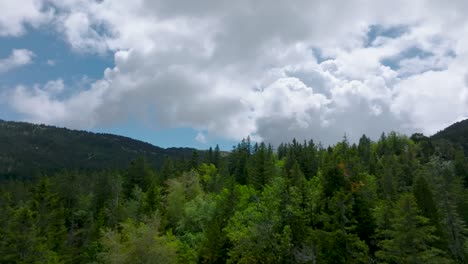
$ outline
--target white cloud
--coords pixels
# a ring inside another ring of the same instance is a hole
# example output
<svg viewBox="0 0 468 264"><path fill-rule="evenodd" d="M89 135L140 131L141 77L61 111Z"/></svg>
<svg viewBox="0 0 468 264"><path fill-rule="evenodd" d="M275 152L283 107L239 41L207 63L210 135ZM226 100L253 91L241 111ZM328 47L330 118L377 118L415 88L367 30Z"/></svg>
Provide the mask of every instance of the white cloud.
<svg viewBox="0 0 468 264"><path fill-rule="evenodd" d="M207 142L206 136L201 132L198 132L195 138L195 140L203 144L206 144Z"/></svg>
<svg viewBox="0 0 468 264"><path fill-rule="evenodd" d="M119 122L128 118L150 119L159 125L169 127L189 126L206 134L238 139L249 134L275 143L292 138L312 138L329 143L335 142L345 134L352 140L365 133L375 138L383 131L396 130L409 133L417 131L432 133L450 123L468 115L466 75L468 67L465 63L468 53L468 5L463 0L440 4L433 1L301 1L279 1L272 5L270 1L211 1L205 0L193 2L160 0L114 1L50 0L56 10L54 25L74 51L88 53L114 53L115 66L106 70L102 78L83 90L57 97L58 92L44 87L18 87L12 91L12 106L32 120L85 128ZM375 24L389 30L397 26L401 31L398 35L378 36L369 44L367 33ZM412 50L424 52L425 56L410 54ZM319 50L322 56L315 56L314 50Z"/></svg>
<svg viewBox="0 0 468 264"><path fill-rule="evenodd" d="M64 34L69 44L76 50L84 52L92 52L103 53L107 50L107 46L105 38L98 33L93 27L88 14L81 12L74 12L70 14L65 16L60 16L58 19L58 30Z"/></svg>
<svg viewBox="0 0 468 264"><path fill-rule="evenodd" d="M51 9L44 9L44 1L38 0L23 0L19 1L3 0L0 3L0 36L18 36L25 33L25 25L36 27L50 20L53 12Z"/></svg>
<svg viewBox="0 0 468 264"><path fill-rule="evenodd" d="M460 72L456 70L449 69L445 71L429 71L419 75L415 75L398 83L395 89L395 97L391 106L393 112L408 119L407 125L413 127L420 128L426 133L431 134L436 132L456 121L467 117L468 109L468 90L464 77L466 73Z"/></svg>
<svg viewBox="0 0 468 264"><path fill-rule="evenodd" d="M10 55L6 58L0 59L0 73L3 73L22 66L32 63L34 56L35 56L33 52L29 50L25 49L13 49Z"/></svg>
<svg viewBox="0 0 468 264"><path fill-rule="evenodd" d="M52 67L56 65L56 61L51 59L48 59L46 62L47 65Z"/></svg>
<svg viewBox="0 0 468 264"><path fill-rule="evenodd" d="M64 89L64 84L62 79L58 79L56 80L50 81L45 84L43 88L44 91L51 95L61 93Z"/></svg>

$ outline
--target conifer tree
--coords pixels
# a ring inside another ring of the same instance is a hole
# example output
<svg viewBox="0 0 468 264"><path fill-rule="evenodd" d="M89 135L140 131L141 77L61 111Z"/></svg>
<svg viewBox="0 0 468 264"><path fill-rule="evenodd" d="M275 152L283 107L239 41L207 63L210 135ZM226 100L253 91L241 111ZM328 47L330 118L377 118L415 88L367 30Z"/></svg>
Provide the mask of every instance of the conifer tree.
<svg viewBox="0 0 468 264"><path fill-rule="evenodd" d="M40 235L35 223L36 219L35 213L25 206L21 206L15 210L12 217L9 222L7 231L0 241L0 247L2 254L0 254L0 262L8 264L19 263L49 263L53 264L61 262L57 254L47 247L47 238Z"/></svg>
<svg viewBox="0 0 468 264"><path fill-rule="evenodd" d="M64 213L64 209L60 201L60 197L52 191L49 178L42 178L33 190L31 197L31 210L36 213L35 224L38 236L39 236L45 239L46 247L57 252L63 252L66 233Z"/></svg>
<svg viewBox="0 0 468 264"><path fill-rule="evenodd" d="M375 253L379 259L386 263L448 263L442 251L431 246L432 242L438 239L434 234L435 228L429 224L429 220L419 214L415 198L412 194L408 193L402 195L398 201L393 212L393 216L390 229L384 231L388 238L379 243L381 250Z"/></svg>

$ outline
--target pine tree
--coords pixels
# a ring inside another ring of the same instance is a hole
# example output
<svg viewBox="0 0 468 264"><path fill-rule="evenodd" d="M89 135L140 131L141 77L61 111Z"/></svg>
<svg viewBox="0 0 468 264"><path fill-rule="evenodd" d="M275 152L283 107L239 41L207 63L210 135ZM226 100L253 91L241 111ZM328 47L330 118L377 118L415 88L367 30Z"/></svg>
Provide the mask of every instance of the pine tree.
<svg viewBox="0 0 468 264"><path fill-rule="evenodd" d="M376 245L375 238L377 226L375 217L372 213L376 206L376 202L377 198L375 178L374 176L363 173L361 173L352 178L351 190L354 200L352 207L353 209L353 217L356 221L355 226L355 231L361 240L365 241L369 249L370 254L373 255L376 249Z"/></svg>
<svg viewBox="0 0 468 264"><path fill-rule="evenodd" d="M393 212L394 217L391 220L391 228L385 231L387 238L379 243L381 250L375 253L380 260L387 263L447 263L448 260L443 256L443 252L431 246L434 241L438 239L434 234L435 228L429 224L429 220L419 214L415 198L412 194L408 193L402 195L397 204Z"/></svg>
<svg viewBox="0 0 468 264"><path fill-rule="evenodd" d="M22 263L61 263L56 253L47 248L47 238L40 236L39 232L35 224L36 220L35 213L25 206L22 206L14 211L12 218L11 218L7 227L7 231L0 241L0 247L2 254L0 254L0 262L5 264Z"/></svg>
<svg viewBox="0 0 468 264"><path fill-rule="evenodd" d="M371 140L365 135L364 135L360 138L358 146L358 152L360 160L360 161L364 166L364 168L369 168L370 164L372 148L371 150Z"/></svg>
<svg viewBox="0 0 468 264"><path fill-rule="evenodd" d="M162 200L160 188L155 182L147 189L149 190L145 193L143 209L145 214L147 215L151 215L155 212L159 211L159 213L163 213L161 212L162 206Z"/></svg>
<svg viewBox="0 0 468 264"><path fill-rule="evenodd" d="M160 183L162 184L166 184L166 181L169 179L175 178L179 175L177 175L173 160L171 158L167 157L166 157L163 162L160 174L161 175L159 184Z"/></svg>
<svg viewBox="0 0 468 264"><path fill-rule="evenodd" d="M192 155L189 166L189 170L192 169L197 169L199 164L199 152L196 150L195 149L192 153Z"/></svg>
<svg viewBox="0 0 468 264"><path fill-rule="evenodd" d="M205 157L204 162L210 164L208 163L213 163L214 155L212 147L210 147L205 155Z"/></svg>
<svg viewBox="0 0 468 264"><path fill-rule="evenodd" d="M364 240L361 240L356 232L356 222L353 216L353 200L351 194L342 190L335 192L333 196L329 197L324 201L325 206L321 211L319 218L324 226L314 232L319 240L317 242L320 249L320 254L318 259L318 263L367 263L369 260L369 249Z"/></svg>
<svg viewBox="0 0 468 264"><path fill-rule="evenodd" d="M234 177L238 183L244 185L248 184L248 161L251 154L251 149L250 138L242 139L241 143L236 146L233 150L230 156L230 174L234 176Z"/></svg>
<svg viewBox="0 0 468 264"><path fill-rule="evenodd" d="M256 151L251 155L248 161L247 171L248 173L248 183L252 185L255 189L260 190L265 185L270 182L273 176L273 169L274 163L272 150L267 148L267 147L263 141L260 145L256 144L255 147Z"/></svg>
<svg viewBox="0 0 468 264"><path fill-rule="evenodd" d="M64 213L64 209L60 201L60 197L55 193L52 192L50 178L42 178L32 191L31 200L31 208L36 214L36 221L35 225L39 236L45 238L46 245L51 251L62 252L64 249L64 245L66 233Z"/></svg>
<svg viewBox="0 0 468 264"><path fill-rule="evenodd" d="M436 204L433 192L429 185L424 176L420 175L416 178L413 188L413 193L417 203L419 209L422 215L430 220L430 224L436 227L437 233L440 237L441 234L440 231L440 222L438 208L437 204Z"/></svg>
<svg viewBox="0 0 468 264"><path fill-rule="evenodd" d="M218 143L215 147L213 154L213 160L212 162L218 170L220 169L221 161L221 154L220 149Z"/></svg>
<svg viewBox="0 0 468 264"><path fill-rule="evenodd" d="M433 160L430 165L432 166L432 172L436 174L434 176L437 200L439 203L439 209L441 224L445 234L441 237L446 241L446 246L452 257L460 263L466 263L468 259L467 241L466 236L468 232L457 211L457 204L456 195L461 193L462 185L461 180L454 174L453 169L450 165L437 160Z"/></svg>
<svg viewBox="0 0 468 264"><path fill-rule="evenodd" d="M131 194L131 192L136 185L144 191L148 188L151 183L156 177L154 171L144 157L140 157L135 160L131 162L126 175L125 193L127 196Z"/></svg>

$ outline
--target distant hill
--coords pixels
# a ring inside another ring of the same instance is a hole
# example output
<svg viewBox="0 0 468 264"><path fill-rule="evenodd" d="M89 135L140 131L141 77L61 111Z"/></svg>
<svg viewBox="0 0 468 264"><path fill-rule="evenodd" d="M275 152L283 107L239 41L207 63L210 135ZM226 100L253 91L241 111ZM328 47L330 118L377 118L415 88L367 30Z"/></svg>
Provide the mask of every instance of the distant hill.
<svg viewBox="0 0 468 264"><path fill-rule="evenodd" d="M121 136L116 135L73 130L51 126L34 124L22 122L0 121L0 178L13 177L27 178L44 173L52 173L63 169L76 170L97 170L111 168L125 168L130 161L140 156L144 156L152 164L156 167L160 167L165 157L170 157L175 159L190 158L194 149L190 148L161 148L144 142Z"/></svg>
<svg viewBox="0 0 468 264"><path fill-rule="evenodd" d="M433 140L446 140L456 145L458 145L462 146L466 154L467 152L468 154L468 119L458 122L455 123L433 135L431 138Z"/></svg>

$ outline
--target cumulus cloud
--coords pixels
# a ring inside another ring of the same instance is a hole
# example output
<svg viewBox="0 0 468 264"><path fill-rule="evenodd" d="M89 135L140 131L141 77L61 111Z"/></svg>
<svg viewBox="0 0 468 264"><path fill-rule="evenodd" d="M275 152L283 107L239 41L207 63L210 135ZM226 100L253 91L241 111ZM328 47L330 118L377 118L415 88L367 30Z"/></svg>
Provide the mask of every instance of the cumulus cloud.
<svg viewBox="0 0 468 264"><path fill-rule="evenodd" d="M4 1L0 1L0 36L18 36L25 33L25 26L28 25L33 27L37 27L51 19L53 10L44 8L45 2L40 0L30 0L12 1L6 0Z"/></svg>
<svg viewBox="0 0 468 264"><path fill-rule="evenodd" d="M33 52L29 50L25 49L14 49L11 53L7 58L0 59L0 73L4 73L13 69L16 68L32 63L34 56L35 56Z"/></svg>
<svg viewBox="0 0 468 264"><path fill-rule="evenodd" d="M291 1L221 1L204 0L188 3L184 1L113 1L49 0L54 10L54 26L74 51L89 53L114 53L115 66L105 70L102 78L85 89L59 96L61 89L19 86L11 91L12 106L31 120L83 128L120 122L128 118L142 118L164 127L188 126L211 135L237 139L247 136L276 143L295 137L300 139L313 138L327 144L335 142L345 134L353 141L365 133L375 138L383 131L395 130L407 133L418 131L432 133L450 123L468 115L466 79L468 68L464 62L468 55L468 20L465 16L468 6L463 0L440 4L433 1ZM204 133L196 136L200 140L206 137Z"/></svg>
<svg viewBox="0 0 468 264"><path fill-rule="evenodd" d="M424 131L430 134L438 131L454 122L467 117L468 111L468 89L464 79L465 73L450 69L445 71L429 71L419 75L415 75L398 83L395 88L395 97L391 105L393 112L408 119L408 125L424 128Z"/></svg>

